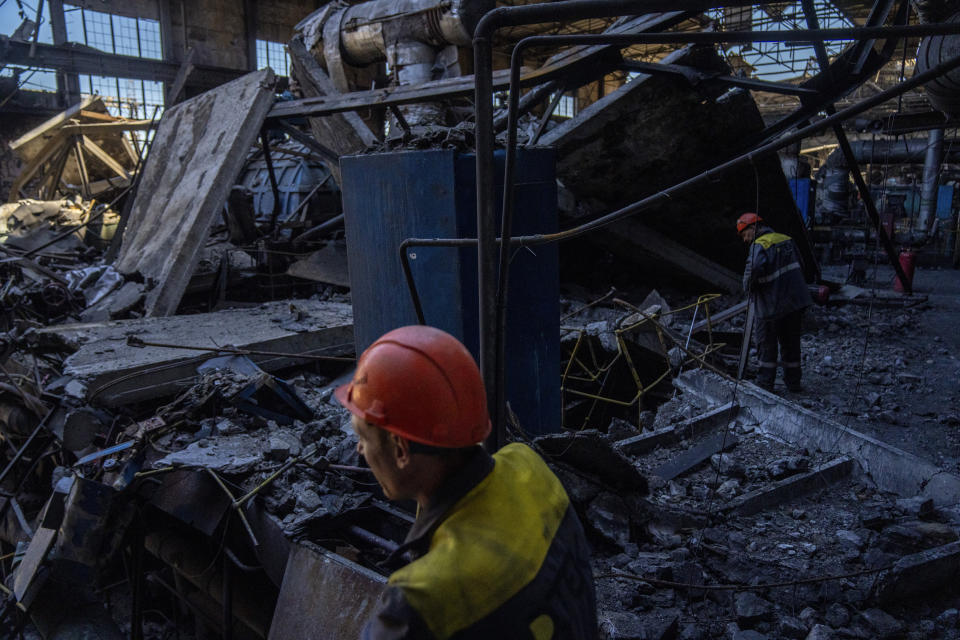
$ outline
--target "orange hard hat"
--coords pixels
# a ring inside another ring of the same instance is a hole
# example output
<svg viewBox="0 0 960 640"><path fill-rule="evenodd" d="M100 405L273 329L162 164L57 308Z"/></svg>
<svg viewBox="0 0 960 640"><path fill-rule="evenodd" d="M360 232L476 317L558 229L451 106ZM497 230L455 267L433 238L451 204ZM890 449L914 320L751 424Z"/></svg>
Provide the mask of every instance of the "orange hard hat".
<svg viewBox="0 0 960 640"><path fill-rule="evenodd" d="M465 346L447 332L428 326L414 325L396 329L385 334L364 351L359 360L352 381L336 389L335 395L339 402L353 414L379 427L416 442L443 448L462 448L482 442L491 430L483 381L478 366Z"/></svg>
<svg viewBox="0 0 960 640"><path fill-rule="evenodd" d="M750 225L761 222L763 220L756 213L748 212L740 216L737 221L737 233L741 232Z"/></svg>

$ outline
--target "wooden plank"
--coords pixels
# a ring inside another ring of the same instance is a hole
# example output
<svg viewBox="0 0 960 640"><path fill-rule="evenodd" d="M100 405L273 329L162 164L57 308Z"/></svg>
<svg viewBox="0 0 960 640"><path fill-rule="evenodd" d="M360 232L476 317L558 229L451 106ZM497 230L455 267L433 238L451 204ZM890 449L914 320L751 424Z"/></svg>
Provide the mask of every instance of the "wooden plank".
<svg viewBox="0 0 960 640"><path fill-rule="evenodd" d="M67 123L78 116L82 110L87 110L92 108L98 101L102 107L100 96L91 96L79 103L52 117L8 144L12 150L20 152L21 148L29 144L39 137Z"/></svg>
<svg viewBox="0 0 960 640"><path fill-rule="evenodd" d="M130 120L128 121L105 122L99 123L81 123L64 125L59 131L72 135L75 134L96 135L106 133L114 133L120 131L134 131L147 130L151 128L151 120Z"/></svg>
<svg viewBox="0 0 960 640"><path fill-rule="evenodd" d="M65 136L58 132L51 137L47 143L20 173L11 186L10 193L8 197L8 202L15 202L20 199L20 191L27 182L33 177L43 164L52 159L58 152L62 152L62 148L65 143Z"/></svg>
<svg viewBox="0 0 960 640"><path fill-rule="evenodd" d="M121 178L129 178L130 175L124 167L107 153L97 144L85 135L80 136L80 143L84 149L90 153L104 164Z"/></svg>
<svg viewBox="0 0 960 640"><path fill-rule="evenodd" d="M127 335L135 335L147 342L176 343L189 346L210 347L232 345L238 348L304 355L344 356L353 353L352 309L347 304L307 300L269 303L258 307L192 315L55 326L40 329L44 337L77 349L65 362L64 374L74 377L86 386L88 398L112 407L170 395L183 389L195 380L197 366L218 353L183 349L129 346L126 342ZM267 372L306 362L298 357L252 355L251 359ZM296 307L300 320L295 320L290 304Z"/></svg>

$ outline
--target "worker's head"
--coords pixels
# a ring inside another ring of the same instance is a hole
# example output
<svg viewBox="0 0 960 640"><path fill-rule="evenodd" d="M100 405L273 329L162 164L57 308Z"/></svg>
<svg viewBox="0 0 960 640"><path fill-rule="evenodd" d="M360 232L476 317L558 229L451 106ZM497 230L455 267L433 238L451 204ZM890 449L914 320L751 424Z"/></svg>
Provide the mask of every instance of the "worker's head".
<svg viewBox="0 0 960 640"><path fill-rule="evenodd" d="M753 242L756 236L757 225L763 221L756 213L750 212L746 212L739 217L737 221L737 232L745 244L749 244Z"/></svg>
<svg viewBox="0 0 960 640"><path fill-rule="evenodd" d="M352 414L352 424L358 438L358 451L366 460L389 499L415 498L425 469L431 467L448 455L482 442L490 430L484 386L477 364L465 347L454 337L438 329L425 326L407 326L389 332L376 341L361 355L351 382L338 388L334 395Z"/></svg>

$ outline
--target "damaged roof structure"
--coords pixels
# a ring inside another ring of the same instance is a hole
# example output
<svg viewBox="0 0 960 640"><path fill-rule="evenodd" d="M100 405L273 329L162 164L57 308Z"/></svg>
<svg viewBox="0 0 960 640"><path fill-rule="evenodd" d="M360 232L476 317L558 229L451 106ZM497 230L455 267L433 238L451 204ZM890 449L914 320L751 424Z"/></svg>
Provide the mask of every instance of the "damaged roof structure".
<svg viewBox="0 0 960 640"><path fill-rule="evenodd" d="M960 169L953 148L960 105L960 12L947 0L804 0L797 2L570 0L543 3L452 0L59 2L0 3L0 359L0 634L27 638L357 638L393 572L416 505L387 501L362 457L346 411L333 397L362 351L387 330L410 324L435 325L462 340L481 366L493 424L490 451L517 440L533 446L559 477L588 533L602 639L960 638L960 365L959 360ZM746 253L734 222L749 211L794 240L815 305L803 317L803 392L757 386L750 307L741 280Z"/></svg>

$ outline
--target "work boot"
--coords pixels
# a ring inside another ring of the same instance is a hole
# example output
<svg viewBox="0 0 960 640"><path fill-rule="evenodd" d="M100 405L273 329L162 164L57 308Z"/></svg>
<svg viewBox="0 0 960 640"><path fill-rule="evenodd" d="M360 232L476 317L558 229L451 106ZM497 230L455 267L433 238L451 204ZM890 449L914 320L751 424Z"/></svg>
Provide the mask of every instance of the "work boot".
<svg viewBox="0 0 960 640"><path fill-rule="evenodd" d="M801 377L799 368L790 368L785 371L784 380L787 390L793 393L798 393L802 392Z"/></svg>
<svg viewBox="0 0 960 640"><path fill-rule="evenodd" d="M756 379L756 384L761 388L767 391L773 392L774 387L774 378L769 378L765 376L758 376Z"/></svg>

